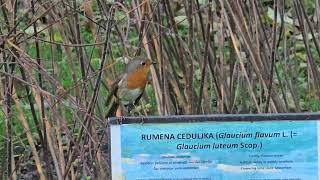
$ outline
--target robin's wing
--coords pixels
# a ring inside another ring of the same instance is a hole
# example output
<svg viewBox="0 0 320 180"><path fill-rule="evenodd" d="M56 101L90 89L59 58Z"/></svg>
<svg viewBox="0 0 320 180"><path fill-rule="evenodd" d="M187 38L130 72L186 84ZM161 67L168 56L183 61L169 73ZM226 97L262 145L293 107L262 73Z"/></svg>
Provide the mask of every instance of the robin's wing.
<svg viewBox="0 0 320 180"><path fill-rule="evenodd" d="M114 96L117 96L117 92L119 87L119 82L122 80L123 76L124 75L120 76L117 78L115 80L112 85L107 98L106 101L106 105L108 105Z"/></svg>
<svg viewBox="0 0 320 180"><path fill-rule="evenodd" d="M139 96L134 100L134 105L137 105L139 101L143 95L143 94L145 90L143 90Z"/></svg>
<svg viewBox="0 0 320 180"><path fill-rule="evenodd" d="M123 77L124 76L119 76L114 82L110 91L106 100L107 112L105 117L107 117L114 116L116 111L117 111L119 105L118 100L116 96L117 96L117 92L119 87L119 85L118 85L120 81Z"/></svg>

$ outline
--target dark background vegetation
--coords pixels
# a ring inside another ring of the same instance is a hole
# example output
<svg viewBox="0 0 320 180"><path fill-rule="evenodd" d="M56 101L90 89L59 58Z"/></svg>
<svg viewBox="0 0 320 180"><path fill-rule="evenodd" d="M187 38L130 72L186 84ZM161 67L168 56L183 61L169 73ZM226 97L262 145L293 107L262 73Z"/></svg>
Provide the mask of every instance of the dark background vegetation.
<svg viewBox="0 0 320 180"><path fill-rule="evenodd" d="M137 0L119 1L101 0L0 0L0 96L1 102L0 125L0 178L27 179L31 178L50 179L97 179L109 177L109 161L107 141L107 122L104 118L105 110L105 101L114 79L121 74L126 60L143 53L158 64L151 71L152 79L138 108L141 116L150 115L239 113L319 112L320 107L319 45L320 22L320 2L316 0L198 0Z"/></svg>

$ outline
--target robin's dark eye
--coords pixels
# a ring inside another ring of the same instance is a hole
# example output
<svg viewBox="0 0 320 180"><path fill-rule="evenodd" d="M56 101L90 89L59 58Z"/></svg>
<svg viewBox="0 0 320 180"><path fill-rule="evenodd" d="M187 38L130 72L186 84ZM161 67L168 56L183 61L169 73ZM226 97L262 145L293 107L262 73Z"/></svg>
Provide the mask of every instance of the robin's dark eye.
<svg viewBox="0 0 320 180"><path fill-rule="evenodd" d="M147 64L145 62L141 62L142 67L143 66Z"/></svg>

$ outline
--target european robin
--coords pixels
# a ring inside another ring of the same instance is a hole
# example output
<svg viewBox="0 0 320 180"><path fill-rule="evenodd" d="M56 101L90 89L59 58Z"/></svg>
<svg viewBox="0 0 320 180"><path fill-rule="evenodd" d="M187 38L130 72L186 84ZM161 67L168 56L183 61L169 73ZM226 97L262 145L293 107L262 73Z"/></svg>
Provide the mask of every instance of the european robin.
<svg viewBox="0 0 320 180"><path fill-rule="evenodd" d="M155 63L149 59L143 56L138 56L129 61L126 66L124 72L114 83L109 96L107 100L107 105L111 104L109 110L106 115L107 117L115 115L116 110L118 110L119 104L122 111L121 116L129 114L137 104L144 92L145 87L148 81L148 75L150 70L150 66ZM114 99L112 103L111 99Z"/></svg>

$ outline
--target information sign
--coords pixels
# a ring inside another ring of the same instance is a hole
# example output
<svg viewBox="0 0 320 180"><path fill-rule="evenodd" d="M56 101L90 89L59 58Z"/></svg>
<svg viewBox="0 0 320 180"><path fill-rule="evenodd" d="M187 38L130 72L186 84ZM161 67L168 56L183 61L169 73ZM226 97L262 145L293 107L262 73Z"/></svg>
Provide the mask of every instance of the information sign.
<svg viewBox="0 0 320 180"><path fill-rule="evenodd" d="M319 114L284 114L270 115L258 115L184 116L137 118L124 119L121 124L118 119L111 119L111 153L112 179L141 180L209 180L218 179L225 180L234 179L239 180L243 179L248 180L319 180L319 137Z"/></svg>

